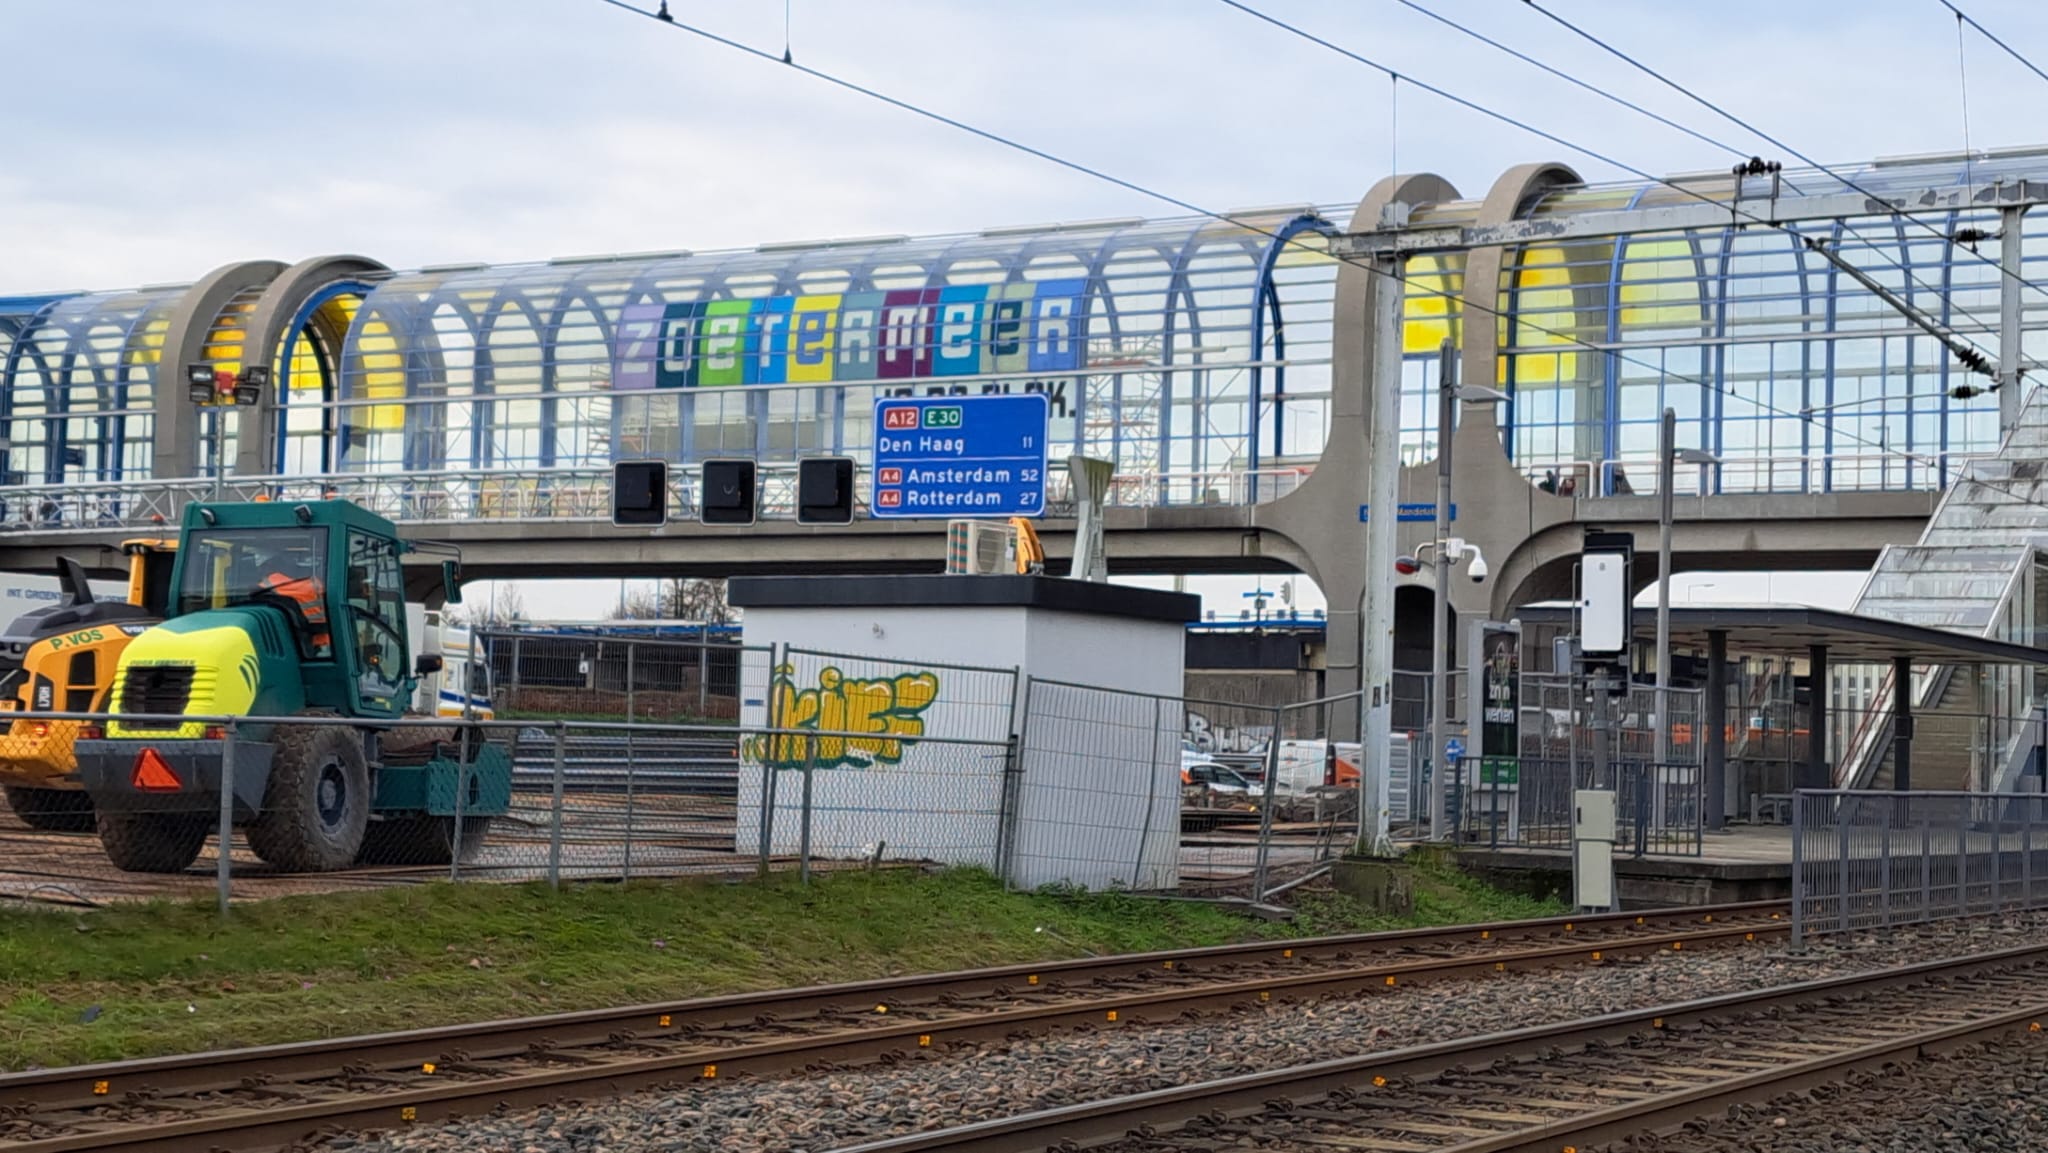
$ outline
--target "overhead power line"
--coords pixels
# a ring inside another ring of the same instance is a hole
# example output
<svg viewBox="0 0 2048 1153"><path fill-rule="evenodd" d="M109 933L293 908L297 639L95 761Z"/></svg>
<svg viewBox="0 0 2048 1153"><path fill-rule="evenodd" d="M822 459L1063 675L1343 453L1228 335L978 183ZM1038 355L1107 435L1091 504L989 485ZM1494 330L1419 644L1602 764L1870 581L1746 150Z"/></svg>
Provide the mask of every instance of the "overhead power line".
<svg viewBox="0 0 2048 1153"><path fill-rule="evenodd" d="M1836 181L1853 191L1880 200L1879 194L1825 165L1637 59L1626 52L1546 8L1536 0L1522 0L1527 7L1632 67ZM2048 290L2019 273L2006 270L1994 259L1967 247L1972 255L2023 286L2045 294ZM1953 243L1954 237L1916 216L1902 216L1906 220L1946 242Z"/></svg>
<svg viewBox="0 0 2048 1153"><path fill-rule="evenodd" d="M1396 0L1402 5L1553 76L1692 138L1724 151L1740 159L1748 159L1749 153L1641 106L1609 91L1535 58L1453 19L1432 10L1413 0Z"/></svg>
<svg viewBox="0 0 2048 1153"><path fill-rule="evenodd" d="M1009 149L1017 151L1190 212L1282 242L1276 232L1050 152L1046 150L804 64L785 62L775 55L673 17L664 0L659 11L651 11L622 0L598 0L604 4L753 57L789 69ZM1428 288L1413 295L1442 298L1448 307L1477 312L1496 320L1513 320L1518 327L1657 373L1660 379L1693 385L1771 415L1804 420L1807 415L1767 403L1701 377L1671 372L1665 365L1599 346L1571 332L1549 328L1491 306L1462 298L1447 289ZM1835 434L1885 455L1943 471L1936 459L1836 428ZM1369 262L1331 255L1292 236L1283 242L1380 276L1391 276ZM2048 501L2036 501L1967 477L1956 479L2011 496L2017 502L2048 509ZM1420 85L1435 93L1493 116L1499 115L1427 85Z"/></svg>
<svg viewBox="0 0 2048 1153"><path fill-rule="evenodd" d="M1796 228L1772 220L1741 207L1738 201L1722 202L1697 189L1654 174L1647 170L1408 76L1409 83L1493 119L1531 133L1567 149L1615 167L1704 203L1722 206L1756 224L1786 234L1794 243L1812 247L1814 241ZM1219 0L1223 4L1369 68L1394 76L1394 70L1324 37L1272 15L1241 0ZM1943 344L1959 341L1975 351L1975 355L1959 358L1968 369L1989 374L1989 354L1979 343L1953 331ZM1921 288L1940 297L1941 289L1918 276L1904 262L1871 243L1868 249ZM1951 306L1981 326L1990 327L1984 319L1952 300ZM1927 325L1910 306L1901 310L1917 324ZM1863 239L1853 226L1843 222L1844 230ZM1903 302L1898 298L1886 298L1886 303L1897 308Z"/></svg>
<svg viewBox="0 0 2048 1153"><path fill-rule="evenodd" d="M2026 56L2011 46L1949 0L1939 0L1942 4L1955 14L1959 21L1966 23L2044 81L2048 81L2048 76Z"/></svg>

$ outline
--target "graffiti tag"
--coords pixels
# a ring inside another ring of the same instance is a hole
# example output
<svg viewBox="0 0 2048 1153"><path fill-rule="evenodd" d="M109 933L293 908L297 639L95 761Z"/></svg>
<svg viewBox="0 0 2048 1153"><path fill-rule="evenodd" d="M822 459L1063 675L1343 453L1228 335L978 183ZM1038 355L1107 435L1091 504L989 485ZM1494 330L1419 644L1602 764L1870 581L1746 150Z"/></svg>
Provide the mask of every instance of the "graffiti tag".
<svg viewBox="0 0 2048 1153"><path fill-rule="evenodd" d="M834 666L819 671L815 688L797 690L793 665L778 666L771 682L771 716L782 729L804 729L826 734L853 734L809 737L786 733L747 738L745 750L749 760L779 769L867 767L897 764L925 733L924 714L939 694L939 677L933 672L919 672L872 680L850 679Z"/></svg>

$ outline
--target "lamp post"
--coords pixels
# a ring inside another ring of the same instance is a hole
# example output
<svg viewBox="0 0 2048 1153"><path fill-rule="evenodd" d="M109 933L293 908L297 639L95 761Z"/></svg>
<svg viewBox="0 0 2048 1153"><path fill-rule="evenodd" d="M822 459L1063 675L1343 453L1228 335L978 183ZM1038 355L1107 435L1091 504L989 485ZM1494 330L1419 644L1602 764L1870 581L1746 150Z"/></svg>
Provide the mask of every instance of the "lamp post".
<svg viewBox="0 0 2048 1153"><path fill-rule="evenodd" d="M226 468L225 457L225 409L232 407L253 407L260 402L262 391L269 383L270 370L263 366L251 366L236 372L215 368L211 363L195 362L186 367L188 400L196 406L211 410L210 440L213 459L213 477L211 500L217 503L223 499Z"/></svg>
<svg viewBox="0 0 2048 1153"><path fill-rule="evenodd" d="M1675 467L1680 460L1701 466L1703 481L1705 467L1720 464L1719 458L1701 449L1679 449L1675 446L1676 420L1675 410L1666 407L1662 416L1659 441L1659 538L1658 601L1656 625L1656 657L1655 706L1656 760L1661 763L1668 761L1670 724L1668 709L1670 650L1670 597Z"/></svg>
<svg viewBox="0 0 2048 1153"><path fill-rule="evenodd" d="M1459 384L1457 348L1448 338L1440 347L1437 430L1437 497L1435 506L1434 571L1429 741L1428 756L1435 775L1429 801L1431 839L1442 839L1448 817L1449 775L1445 770L1448 733L1447 686L1450 642L1448 616L1451 564L1469 551L1472 557L1470 572L1475 580L1483 580L1487 570L1477 547L1451 536L1453 456L1457 402L1508 401L1508 395L1493 388Z"/></svg>

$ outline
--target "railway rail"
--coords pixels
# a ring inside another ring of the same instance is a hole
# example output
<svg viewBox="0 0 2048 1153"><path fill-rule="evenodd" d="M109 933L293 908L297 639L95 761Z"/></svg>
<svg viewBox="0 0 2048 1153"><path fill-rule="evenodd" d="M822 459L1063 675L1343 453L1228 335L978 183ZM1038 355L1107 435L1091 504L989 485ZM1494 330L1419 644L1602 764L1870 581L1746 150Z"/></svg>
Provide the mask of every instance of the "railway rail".
<svg viewBox="0 0 2048 1153"><path fill-rule="evenodd" d="M1437 928L1093 958L751 994L0 1076L0 1153L49 1153L93 1149L138 1151L251 1150L284 1147L321 1131L390 1128L595 1093L870 1060L1036 1031L1159 1023L1206 1011L1505 970L1579 964L1633 953L1751 942L1790 929L1785 904L1764 902L1717 907Z"/></svg>
<svg viewBox="0 0 2048 1153"><path fill-rule="evenodd" d="M2048 1020L2048 946L2031 946L1294 1067L851 1146L837 1153L1024 1153L1050 1149L1124 1153L1230 1153L1235 1150L1396 1153L1554 1153L1637 1137L1743 1103L1758 1103L1870 1069L2014 1032L2042 1039Z"/></svg>

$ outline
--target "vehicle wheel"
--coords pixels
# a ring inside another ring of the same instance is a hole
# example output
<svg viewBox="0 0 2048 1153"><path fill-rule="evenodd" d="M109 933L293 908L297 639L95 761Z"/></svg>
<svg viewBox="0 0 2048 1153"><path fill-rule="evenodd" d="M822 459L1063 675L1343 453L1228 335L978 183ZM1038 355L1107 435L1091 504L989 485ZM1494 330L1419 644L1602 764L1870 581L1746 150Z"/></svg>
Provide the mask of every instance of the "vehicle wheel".
<svg viewBox="0 0 2048 1153"><path fill-rule="evenodd" d="M278 869L291 872L315 872L345 869L354 863L363 840L373 797L360 733L345 726L279 725L263 811L247 830L248 843L260 858Z"/></svg>
<svg viewBox="0 0 2048 1153"><path fill-rule="evenodd" d="M113 814L102 812L97 815L97 829L104 851L113 864L124 871L146 873L180 873L191 865L215 823L206 816L197 814Z"/></svg>
<svg viewBox="0 0 2048 1153"><path fill-rule="evenodd" d="M455 834L454 817L417 815L374 821L366 831L358 861L367 865L445 865L450 863ZM459 859L464 863L473 861L488 835L492 817L464 817L462 825Z"/></svg>
<svg viewBox="0 0 2048 1153"><path fill-rule="evenodd" d="M4 790L5 800L14 813L33 829L60 832L92 832L95 828L94 811L90 796L82 791L6 786Z"/></svg>

